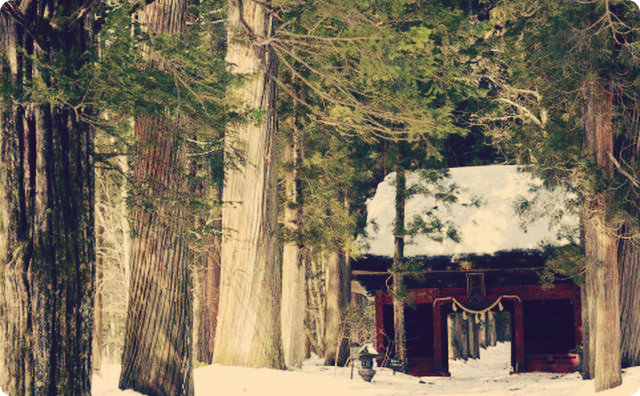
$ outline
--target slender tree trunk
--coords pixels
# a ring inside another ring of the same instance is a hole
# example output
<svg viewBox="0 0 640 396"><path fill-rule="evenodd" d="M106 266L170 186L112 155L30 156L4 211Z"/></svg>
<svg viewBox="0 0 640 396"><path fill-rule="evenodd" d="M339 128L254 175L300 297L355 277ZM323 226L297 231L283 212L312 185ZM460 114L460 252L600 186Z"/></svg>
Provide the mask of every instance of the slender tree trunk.
<svg viewBox="0 0 640 396"><path fill-rule="evenodd" d="M45 31L49 26L48 18L55 16L67 32L64 39L58 33L47 35L48 42L39 44L4 12L0 14L0 45L3 55L1 70L3 82L3 95L10 95L11 99L0 102L0 181L2 188L0 202L2 226L0 233L2 237L0 256L0 367L0 385L5 393L12 395L91 395L91 346L93 319L93 283L95 252L93 211L94 189L93 158L94 129L81 120L90 115L91 110L44 103L25 103L24 90L40 72L34 59L47 65L55 55L73 52L90 54L91 31L85 30L84 20L72 27L63 23L80 5L68 0L63 6L49 2L13 2L14 9L39 31ZM68 68L73 72L83 64L79 61ZM55 82L44 76L42 82L48 85Z"/></svg>
<svg viewBox="0 0 640 396"><path fill-rule="evenodd" d="M453 324L455 335L454 337L456 353L457 358L460 358L466 360L469 358L468 337L467 324L465 319L463 319L463 315L460 311L452 314L453 318Z"/></svg>
<svg viewBox="0 0 640 396"><path fill-rule="evenodd" d="M103 295L102 291L103 279L103 261L98 254L96 260L95 288L94 305L93 341L92 354L92 368L94 373L99 375L102 369L104 352L103 335Z"/></svg>
<svg viewBox="0 0 640 396"><path fill-rule="evenodd" d="M611 199L605 191L590 197L585 204L584 219L584 227L586 263L586 315L588 330L588 344L586 360L586 373L594 373L596 392L618 386L621 382L621 340L620 317L620 278L618 264L618 233L621 226L609 220L605 214ZM585 145L587 150L594 155L599 168L610 176L614 174L614 167L609 157L613 152L613 94L601 86L594 84L587 87L587 106L585 116Z"/></svg>
<svg viewBox="0 0 640 396"><path fill-rule="evenodd" d="M399 164L396 171L396 188L395 205L396 211L394 233L393 292L394 328L394 333L395 357L403 362L403 366L407 367L406 337L405 326L404 301L404 294L405 294L403 282L404 258L404 233L406 182L405 170L403 166Z"/></svg>
<svg viewBox="0 0 640 396"><path fill-rule="evenodd" d="M225 169L226 183L223 191L222 228L222 264L220 278L220 300L215 342L214 361L223 364L262 367L283 368L280 320L280 307L282 274L278 259L278 230L277 217L275 156L274 147L276 136L275 113L275 86L272 77L275 72L275 58L270 47L260 44L272 35L272 18L267 7L269 3L240 0L230 0L226 59L231 73L243 80L229 88L228 95L238 106L238 113L261 112L262 116L248 121L229 125L225 137L225 152L240 154L244 161Z"/></svg>
<svg viewBox="0 0 640 396"><path fill-rule="evenodd" d="M486 315L488 313L484 313L479 315L478 331L477 339L478 337L478 344L480 348L486 348L488 344L487 341L487 333L486 324L487 326Z"/></svg>
<svg viewBox="0 0 640 396"><path fill-rule="evenodd" d="M327 283L325 279L321 256L316 249L310 247L306 252L307 283L308 319L307 332L310 333L308 338L316 354L320 356L324 356L324 340L326 319L326 299L327 295L326 290Z"/></svg>
<svg viewBox="0 0 640 396"><path fill-rule="evenodd" d="M449 359L455 360L459 359L459 349L456 344L455 336L455 314L451 314L447 316L448 351Z"/></svg>
<svg viewBox="0 0 640 396"><path fill-rule="evenodd" d="M305 345L306 337L304 329L304 322L307 304L305 287L306 273L306 267L303 258L303 246L301 240L303 229L302 185L299 173L302 163L302 132L296 112L296 102L294 102L294 112L292 124L292 134L288 149L285 150L284 167L284 184L286 201L284 212L284 226L288 235L284 243L283 253L282 306L281 316L283 349L285 365L289 367L300 367L305 356Z"/></svg>
<svg viewBox="0 0 640 396"><path fill-rule="evenodd" d="M479 358L478 326L475 320L475 315L469 315L467 322L468 335L469 349L469 357L475 359Z"/></svg>
<svg viewBox="0 0 640 396"><path fill-rule="evenodd" d="M620 241L619 258L620 285L621 289L620 298L621 315L622 367L640 366L640 263L640 247L637 240L631 239L633 234L638 232L634 229L633 232L626 232L626 238Z"/></svg>
<svg viewBox="0 0 640 396"><path fill-rule="evenodd" d="M330 365L336 364L341 366L345 364L349 354L348 341L348 337L344 320L350 292L347 282L349 278L345 257L340 248L333 248L326 251L326 274L327 278L326 287L326 299L324 335L324 350L325 364Z"/></svg>
<svg viewBox="0 0 640 396"><path fill-rule="evenodd" d="M11 257L8 251L8 243L9 211L8 207L9 197L7 193L9 189L7 182L7 173L4 169L6 148L4 142L7 140L4 138L5 132L9 127L11 118L11 113L3 104L0 108L0 163L3 167L0 170L0 317L4 317L8 313L4 307L5 301L5 286L4 269ZM5 367L6 353L4 344L0 341L0 386L5 386L8 381L4 373L9 373L9 368ZM7 336L7 328L0 324L0 336L4 340ZM4 25L6 20L0 17L0 23ZM2 26L0 33L5 31L6 27ZM5 49L3 44L0 48Z"/></svg>
<svg viewBox="0 0 640 396"><path fill-rule="evenodd" d="M497 342L497 337L495 317L495 313L491 311L487 312L487 317L486 330L487 332L486 337L488 346L496 346Z"/></svg>
<svg viewBox="0 0 640 396"><path fill-rule="evenodd" d="M129 300L119 388L131 389L150 395L193 395L192 356L192 288L189 250L184 240L187 229L184 218L187 214L184 208L183 196L189 192L185 178L188 166L185 146L178 136L178 121L148 117L140 117L135 120L134 129L138 150L134 163L134 177L136 185L141 190L134 198L132 213L134 235ZM185 24L186 0L158 0L144 8L138 15L142 29L151 34L178 34L183 31ZM144 47L145 56L148 66L162 68L162 62L152 56L149 48Z"/></svg>

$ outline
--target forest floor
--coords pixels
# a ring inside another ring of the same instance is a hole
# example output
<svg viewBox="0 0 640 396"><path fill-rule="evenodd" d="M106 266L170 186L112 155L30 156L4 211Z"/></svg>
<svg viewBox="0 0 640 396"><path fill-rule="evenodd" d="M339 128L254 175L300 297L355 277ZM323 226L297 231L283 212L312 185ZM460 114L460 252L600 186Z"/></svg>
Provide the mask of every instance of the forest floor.
<svg viewBox="0 0 640 396"><path fill-rule="evenodd" d="M351 380L351 368L338 368L323 366L320 358L307 359L301 369L287 371L233 367L215 365L200 367L195 370L195 396L411 396L415 395L444 396L472 395L493 396L596 396L593 381L582 380L579 374L530 373L513 375L509 374L510 343L501 343L494 347L481 351L481 359L465 361L450 361L451 377L415 377L398 373L394 375L390 369L378 369L371 383L364 382L358 375L356 367ZM102 376L93 376L93 396L136 396L140 394L132 391L123 392L117 389L119 366L111 365L106 368ZM613 389L598 393L597 396L640 396L640 366L623 370L623 385Z"/></svg>

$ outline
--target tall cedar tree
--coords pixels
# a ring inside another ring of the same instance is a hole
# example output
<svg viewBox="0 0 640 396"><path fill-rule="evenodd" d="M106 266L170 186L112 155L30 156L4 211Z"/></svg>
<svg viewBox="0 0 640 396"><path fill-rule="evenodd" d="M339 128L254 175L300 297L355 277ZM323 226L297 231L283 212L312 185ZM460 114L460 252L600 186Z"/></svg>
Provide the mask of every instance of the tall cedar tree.
<svg viewBox="0 0 640 396"><path fill-rule="evenodd" d="M189 251L185 239L185 207L181 196L189 192L189 185L186 180L187 168L186 147L180 136L180 120L156 116L138 116L135 121L134 132L138 150L134 163L134 177L137 187L144 190L136 196L132 210L133 246L129 300L125 338L119 387L123 389L132 389L150 395L193 395L192 354L192 295ZM180 34L185 28L187 2L183 0L158 0L138 11L138 20L142 30L151 35ZM164 68L163 62L155 57L150 46L142 46L147 68Z"/></svg>
<svg viewBox="0 0 640 396"><path fill-rule="evenodd" d="M496 101L503 105L500 111L483 117L483 122L490 124L495 139L538 169L550 183L565 183L576 190L581 201L585 260L585 279L583 291L583 319L585 334L583 353L583 369L586 377L594 377L596 389L601 390L617 386L621 381L621 361L625 365L640 365L640 349L636 346L640 331L640 315L636 308L640 299L637 287L640 275L637 269L638 229L640 184L636 176L639 156L637 129L640 103L636 81L640 66L637 50L639 43L636 27L640 22L640 17L632 4L603 1L589 3L569 2L499 2L493 13L496 29L496 54L504 54L500 62L486 65L486 83L491 86Z"/></svg>
<svg viewBox="0 0 640 396"><path fill-rule="evenodd" d="M0 46L2 50L1 154L2 208L2 256L0 260L0 385L10 395L91 395L91 344L93 305L94 247L93 202L94 197L93 166L93 127L85 121L94 111L83 102L80 87L65 86L64 80L75 78L85 66L95 60L93 9L99 2L66 0L53 2L26 0L4 4L0 16ZM65 101L50 93L57 89L66 90Z"/></svg>
<svg viewBox="0 0 640 396"><path fill-rule="evenodd" d="M225 183L223 191L221 260L219 309L215 339L214 361L222 364L280 368L284 367L281 339L280 307L282 279L278 255L277 197L275 142L276 137L275 100L276 91L275 86L276 60L269 42L273 29L273 19L269 9L269 2L230 0L228 5L227 60L231 74L237 77L237 81L228 88L228 96L237 113L247 115L246 120L229 123L225 136L225 154L233 152L241 154L243 161L235 166L227 166L225 170Z"/></svg>
<svg viewBox="0 0 640 396"><path fill-rule="evenodd" d="M303 198L302 167L304 150L303 143L303 133L304 126L301 121L302 116L299 112L298 102L293 102L292 115L288 118L290 134L286 139L287 146L284 150L283 161L284 201L284 231L282 261L282 300L281 313L283 352L286 367L300 367L306 355L306 341L305 322L307 306L306 287L306 251L302 239L304 230L303 215Z"/></svg>

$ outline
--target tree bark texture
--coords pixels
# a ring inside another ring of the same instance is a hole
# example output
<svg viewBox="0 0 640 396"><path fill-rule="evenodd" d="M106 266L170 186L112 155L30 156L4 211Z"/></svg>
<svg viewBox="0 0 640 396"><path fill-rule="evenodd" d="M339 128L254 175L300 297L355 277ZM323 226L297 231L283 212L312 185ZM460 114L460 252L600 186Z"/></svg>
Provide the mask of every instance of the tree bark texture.
<svg viewBox="0 0 640 396"><path fill-rule="evenodd" d="M640 247L638 241L626 238L620 241L618 256L619 260L620 284L621 290L620 294L621 324L621 341L622 367L640 366L640 251Z"/></svg>
<svg viewBox="0 0 640 396"><path fill-rule="evenodd" d="M467 325L467 320L463 318L462 312L456 312L451 314L453 324L452 326L454 330L453 340L454 357L466 360L469 358L469 347Z"/></svg>
<svg viewBox="0 0 640 396"><path fill-rule="evenodd" d="M448 355L449 359L455 360L459 358L458 349L455 343L455 320L453 314L449 314L447 317L447 325L448 347Z"/></svg>
<svg viewBox="0 0 640 396"><path fill-rule="evenodd" d="M294 112L291 137L288 147L285 151L284 164L284 187L285 191L284 226L287 233L283 248L282 306L281 311L282 336L284 359L287 368L301 367L305 354L306 337L304 324L307 307L305 284L306 280L306 266L304 262L304 247L300 241L303 230L302 184L299 173L302 162L301 131L294 104Z"/></svg>
<svg viewBox="0 0 640 396"><path fill-rule="evenodd" d="M92 111L84 106L76 108L43 102L35 103L24 99L24 89L40 71L33 59L47 63L54 54L72 51L89 52L91 33L84 17L76 26L60 26L70 30L65 36L54 30L38 43L20 24L3 12L0 16L0 47L4 56L1 67L4 81L3 91L5 95L0 103L0 168L2 221L0 263L0 387L10 395L90 395L91 381L91 352L93 316L93 285L95 251L93 210L94 192L93 149L94 129L81 120ZM50 29L49 18L57 18L61 22L78 8L81 2L65 1L57 3L33 2L13 2L13 8L23 15L33 35ZM72 72L82 65L82 61L68 65ZM44 84L55 83L50 78L44 77Z"/></svg>
<svg viewBox="0 0 640 396"><path fill-rule="evenodd" d="M205 267L200 280L199 285L200 289L199 293L198 328L197 346L196 351L198 361L210 364L212 363L218 310L221 256L220 246L221 240L219 235L210 235L207 244L207 255L205 261Z"/></svg>
<svg viewBox="0 0 640 396"><path fill-rule="evenodd" d="M486 324L486 336L487 346L496 346L497 342L497 334L496 329L495 312L489 311L485 314L487 315Z"/></svg>
<svg viewBox="0 0 640 396"><path fill-rule="evenodd" d="M618 233L621 227L610 220L606 214L611 199L606 192L599 192L590 197L586 201L583 213L586 269L585 280L586 300L586 324L589 326L585 361L587 374L594 376L596 392L618 386L621 382L621 340L620 317L620 278L618 264ZM585 149L594 156L598 167L605 173L611 176L615 171L610 157L613 153L613 94L605 87L595 84L587 87L587 106L584 120L585 130Z"/></svg>
<svg viewBox="0 0 640 396"><path fill-rule="evenodd" d="M103 362L104 351L103 336L103 295L102 291L103 281L103 264L100 256L96 256L94 307L94 311L92 359L92 371L96 374L100 375Z"/></svg>
<svg viewBox="0 0 640 396"><path fill-rule="evenodd" d="M306 253L305 261L307 277L306 281L307 301L308 301L306 331L308 340L316 354L320 356L324 356L324 339L326 320L326 287L327 285L323 263L322 252L309 246Z"/></svg>
<svg viewBox="0 0 640 396"><path fill-rule="evenodd" d="M151 118L139 118L135 124L135 134L139 149L134 165L135 182L148 188L145 194L154 197L151 208L144 201L146 197L137 197L132 211L134 235L129 300L120 384L120 389L131 389L150 395L193 395L193 384L191 355L192 341L192 323L190 257L184 238L185 232L183 203L177 197L188 192L184 176L187 167L185 147L177 141L170 121Z"/></svg>
<svg viewBox="0 0 640 396"><path fill-rule="evenodd" d="M450 328L453 334L450 335L450 358L467 360L469 358L475 359L480 358L480 347L495 346L496 334L495 321L487 319L483 327L483 319L479 318L477 323L474 315L469 315L465 318L462 312L453 312L448 317ZM490 345L490 340L493 336L493 345ZM486 341L484 346L481 341L484 338ZM489 330L490 326L494 330ZM488 315L493 312L487 312ZM493 325L489 324L493 321Z"/></svg>
<svg viewBox="0 0 640 396"><path fill-rule="evenodd" d="M325 364L343 366L348 358L349 354L348 337L345 319L346 310L349 304L350 290L350 272L348 268L345 256L338 247L326 250L326 299L324 335L324 350Z"/></svg>
<svg viewBox="0 0 640 396"><path fill-rule="evenodd" d="M406 177L403 165L398 165L396 170L395 221L394 231L393 292L394 334L395 358L400 359L403 363L403 367L407 367L406 333L405 326L404 297L405 293L403 277L404 265L405 202L406 188Z"/></svg>
<svg viewBox="0 0 640 396"><path fill-rule="evenodd" d="M488 313L478 314L477 332L478 336L477 334L478 344L479 348L486 348L487 346L487 331L486 326L487 324L486 319L486 314Z"/></svg>
<svg viewBox="0 0 640 396"><path fill-rule="evenodd" d="M474 359L478 359L479 355L478 332L478 326L475 320L475 315L469 315L467 321L468 340L469 344L468 348L469 352L469 357Z"/></svg>
<svg viewBox="0 0 640 396"><path fill-rule="evenodd" d="M134 163L134 181L138 190L132 210L133 246L129 299L121 373L119 385L120 389L131 389L150 395L193 395L192 354L192 282L190 268L191 255L184 239L187 228L185 218L187 214L182 200L184 195L190 193L187 180L188 166L185 143L178 135L177 121L146 116L135 119L134 130L138 151ZM137 16L142 29L150 34L179 34L184 30L187 4L185 0L157 0L144 8ZM145 47L145 59L148 67L163 68L162 63Z"/></svg>
<svg viewBox="0 0 640 396"><path fill-rule="evenodd" d="M618 240L617 236L611 234L609 229L602 229L604 221L600 222L597 217L592 219L585 224L585 247L587 271L587 296L589 308L588 314L589 338L589 353L595 353L593 364L596 391L605 390L621 384L621 349L620 308L619 304L620 296L620 283L617 260Z"/></svg>
<svg viewBox="0 0 640 396"><path fill-rule="evenodd" d="M220 301L215 341L214 362L231 365L282 368L284 364L282 353L280 311L282 273L278 258L278 236L275 157L274 146L276 136L275 113L275 84L272 78L275 71L275 58L271 49L262 43L272 35L272 18L264 2L230 0L226 59L230 72L242 80L229 88L228 95L240 114L260 113L249 120L230 124L225 133L225 152L239 154L243 161L226 168L222 215L222 264L220 278Z"/></svg>

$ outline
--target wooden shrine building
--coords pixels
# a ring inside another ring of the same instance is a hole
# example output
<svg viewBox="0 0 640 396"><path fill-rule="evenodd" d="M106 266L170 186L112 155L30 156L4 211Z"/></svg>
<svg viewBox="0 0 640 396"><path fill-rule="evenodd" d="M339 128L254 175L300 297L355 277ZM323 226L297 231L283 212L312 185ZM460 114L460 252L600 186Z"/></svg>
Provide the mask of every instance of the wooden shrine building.
<svg viewBox="0 0 640 396"><path fill-rule="evenodd" d="M448 376L448 337L447 315L456 310L472 313L488 310L509 312L511 323L511 356L512 372L517 373L534 371L569 372L577 370L580 363L578 351L582 342L580 287L569 279L558 277L543 286L541 277L547 258L541 246L562 246L577 239L578 219L562 210L567 192L543 190L539 180L515 166L482 166L452 169L447 182L462 188L455 203L444 206L432 196L411 196L405 204L405 218L409 221L425 215L426 220L436 218L444 226L455 228L459 235L458 241L419 235L406 239L405 256L412 269L404 275L405 299L405 329L407 353L407 372L414 375ZM353 280L359 282L375 300L376 346L379 354L378 365L385 365L394 354L394 337L393 298L390 291L391 270L393 260L394 174L390 174L379 186L374 197L367 202L368 218L365 236L359 240L364 255L351 262ZM535 203L528 205L534 212L526 222L517 210L517 203L528 199ZM415 171L407 176L408 185L425 183ZM543 209L535 212L535 204Z"/></svg>
<svg viewBox="0 0 640 396"><path fill-rule="evenodd" d="M543 286L538 277L545 258L542 253L535 251L511 251L482 256L466 256L462 261L453 261L447 256L413 258L428 269L404 280L408 289L405 308L405 324L408 373L419 376L436 375L448 375L448 340L447 315L456 310L480 311L489 308L493 311L505 310L511 314L511 363L513 373L535 371L558 372L569 372L577 370L580 362L577 350L582 341L580 288L572 282L566 280ZM353 278L361 283L375 298L376 345L379 355L379 365L384 365L393 354L394 327L393 314L393 299L387 287L391 257L367 256L352 263Z"/></svg>

